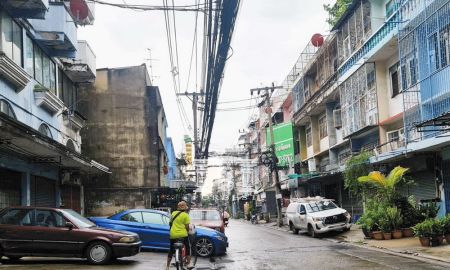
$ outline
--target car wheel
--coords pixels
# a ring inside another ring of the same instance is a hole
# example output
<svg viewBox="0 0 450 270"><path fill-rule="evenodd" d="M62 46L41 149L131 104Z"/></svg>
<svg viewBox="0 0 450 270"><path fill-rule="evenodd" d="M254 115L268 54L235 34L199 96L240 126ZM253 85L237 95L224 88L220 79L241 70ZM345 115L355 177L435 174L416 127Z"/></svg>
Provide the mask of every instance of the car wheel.
<svg viewBox="0 0 450 270"><path fill-rule="evenodd" d="M311 237L316 238L317 238L317 235L314 229L311 224L308 224L308 233Z"/></svg>
<svg viewBox="0 0 450 270"><path fill-rule="evenodd" d="M289 224L290 229L294 234L298 234L299 233L299 229L295 228L295 227L291 221Z"/></svg>
<svg viewBox="0 0 450 270"><path fill-rule="evenodd" d="M104 242L93 242L95 243L90 244L86 250L86 257L91 264L98 264L96 265L104 264L108 263L112 257L112 251L110 246Z"/></svg>
<svg viewBox="0 0 450 270"><path fill-rule="evenodd" d="M195 250L197 255L201 257L206 257L211 256L214 252L214 246L213 242L209 239L204 237L202 237L198 239L195 244Z"/></svg>
<svg viewBox="0 0 450 270"><path fill-rule="evenodd" d="M8 256L8 259L11 261L17 261L21 259L23 257L19 256Z"/></svg>

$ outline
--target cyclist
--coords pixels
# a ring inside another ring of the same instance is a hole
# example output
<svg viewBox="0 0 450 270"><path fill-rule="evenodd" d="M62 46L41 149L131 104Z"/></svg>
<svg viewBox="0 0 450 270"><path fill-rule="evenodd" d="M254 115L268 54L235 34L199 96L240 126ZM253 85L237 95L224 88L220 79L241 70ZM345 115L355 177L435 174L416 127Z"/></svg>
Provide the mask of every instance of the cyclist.
<svg viewBox="0 0 450 270"><path fill-rule="evenodd" d="M179 241L183 242L186 252L186 261L188 265L188 268L192 268L190 265L190 243L188 238L188 234L190 222L190 216L186 213L188 209L187 203L184 201L180 201L177 206L177 211L172 212L170 231L170 249L168 255L166 270L169 269L172 258L175 251L174 244Z"/></svg>

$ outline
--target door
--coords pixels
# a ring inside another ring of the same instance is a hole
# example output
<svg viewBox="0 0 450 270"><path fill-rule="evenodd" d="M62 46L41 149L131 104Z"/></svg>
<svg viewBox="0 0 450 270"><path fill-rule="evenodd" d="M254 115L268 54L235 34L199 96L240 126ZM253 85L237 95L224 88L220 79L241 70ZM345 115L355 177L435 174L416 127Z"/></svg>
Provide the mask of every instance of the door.
<svg viewBox="0 0 450 270"><path fill-rule="evenodd" d="M80 186L66 185L62 185L61 188L61 198L62 208L71 209L79 213L81 213L81 201L80 190Z"/></svg>
<svg viewBox="0 0 450 270"><path fill-rule="evenodd" d="M37 209L35 212L35 221L34 225L35 233L33 236L33 241L35 248L33 255L47 255L51 254L60 255L77 255L81 254L84 242L80 240L79 236L77 236L77 228L69 228L65 226L67 220L58 212L50 210L43 210Z"/></svg>
<svg viewBox="0 0 450 270"><path fill-rule="evenodd" d="M299 208L299 224L301 229L306 229L307 227L307 214L305 206L302 203Z"/></svg>
<svg viewBox="0 0 450 270"><path fill-rule="evenodd" d="M32 225L33 223L33 209L16 209L12 209L4 210L0 215L0 237L5 255L31 255L33 248L33 244L32 239L35 230Z"/></svg>
<svg viewBox="0 0 450 270"><path fill-rule="evenodd" d="M131 232L138 234L144 246L148 245L147 244L143 239L144 239L146 232L142 217L142 212L140 211L136 211L132 212L129 212L122 215L119 220L114 221L114 223L110 223L114 226L108 226L108 228L110 228L118 230L123 230Z"/></svg>
<svg viewBox="0 0 450 270"><path fill-rule="evenodd" d="M156 247L166 247L169 242L168 235L169 237L169 226L163 218L164 217L161 213L147 212L142 212L145 229L149 232L147 235L146 241L150 242L150 245Z"/></svg>

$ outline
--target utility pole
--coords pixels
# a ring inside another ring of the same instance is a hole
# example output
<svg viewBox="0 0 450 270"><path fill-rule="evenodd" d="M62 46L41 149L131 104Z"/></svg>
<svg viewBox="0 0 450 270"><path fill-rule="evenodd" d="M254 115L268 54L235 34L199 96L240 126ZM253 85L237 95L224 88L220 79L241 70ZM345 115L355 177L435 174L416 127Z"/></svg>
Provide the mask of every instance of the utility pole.
<svg viewBox="0 0 450 270"><path fill-rule="evenodd" d="M193 112L194 132L194 146L195 150L194 157L195 180L198 185L198 177L197 166L195 163L195 159L199 158L198 152L199 154L198 147L198 135L197 118L198 104L198 100L199 96L203 96L205 92L201 91L200 93L194 92L190 93L186 91L185 93L178 93L175 95L180 96L185 96L187 97L192 96L192 106Z"/></svg>
<svg viewBox="0 0 450 270"><path fill-rule="evenodd" d="M272 83L272 87L266 87L251 89L250 92L253 96L253 92L257 92L259 96L261 91L264 91L265 100L266 108L265 110L268 116L269 127L270 133L271 143L270 147L272 154L273 159L272 162L273 170L275 173L275 182L276 196L277 218L277 223L280 228L283 224L281 205L281 201L279 201L278 197L281 197L281 187L279 179L278 166L278 160L275 153L275 146L273 129L272 116L272 111L270 101L270 93L274 93L275 89L280 89L284 87L280 86L276 86Z"/></svg>

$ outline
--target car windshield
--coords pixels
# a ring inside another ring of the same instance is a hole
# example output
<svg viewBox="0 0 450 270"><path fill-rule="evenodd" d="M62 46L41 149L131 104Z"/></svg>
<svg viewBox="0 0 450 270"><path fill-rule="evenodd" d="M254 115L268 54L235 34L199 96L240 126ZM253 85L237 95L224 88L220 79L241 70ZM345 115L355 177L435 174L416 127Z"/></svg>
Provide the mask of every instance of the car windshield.
<svg viewBox="0 0 450 270"><path fill-rule="evenodd" d="M84 228L95 227L96 225L92 222L75 211L71 209L63 209L64 214L70 217L70 219L75 223L73 224L80 228Z"/></svg>
<svg viewBox="0 0 450 270"><path fill-rule="evenodd" d="M307 208L308 212L313 212L311 213L322 211L338 208L337 207L332 201L317 201L319 202L314 202L307 204Z"/></svg>
<svg viewBox="0 0 450 270"><path fill-rule="evenodd" d="M220 215L221 214L217 211L208 211L210 210L205 211L193 210L189 213L191 220L212 220L214 221L221 220Z"/></svg>
<svg viewBox="0 0 450 270"><path fill-rule="evenodd" d="M203 211L190 211L189 215L191 220L202 220L203 218Z"/></svg>

